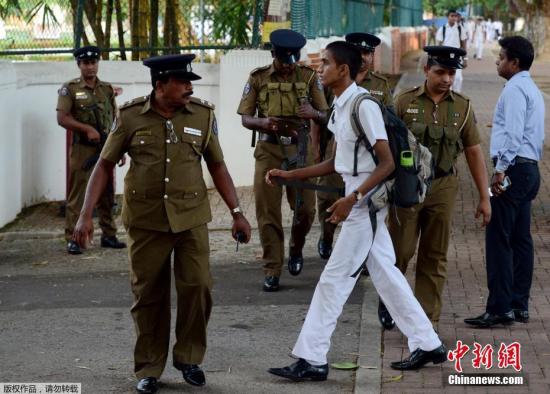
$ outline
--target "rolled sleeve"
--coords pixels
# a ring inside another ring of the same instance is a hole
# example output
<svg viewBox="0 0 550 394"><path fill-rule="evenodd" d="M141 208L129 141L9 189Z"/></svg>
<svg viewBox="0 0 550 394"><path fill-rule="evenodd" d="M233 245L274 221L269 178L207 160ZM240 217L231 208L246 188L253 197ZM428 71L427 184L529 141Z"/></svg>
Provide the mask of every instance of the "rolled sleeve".
<svg viewBox="0 0 550 394"><path fill-rule="evenodd" d="M129 133L125 130L123 126L119 124L119 125L114 128L114 131L110 132L108 136L104 146L101 152L100 157L111 162L117 163L123 156L127 151L130 137Z"/></svg>

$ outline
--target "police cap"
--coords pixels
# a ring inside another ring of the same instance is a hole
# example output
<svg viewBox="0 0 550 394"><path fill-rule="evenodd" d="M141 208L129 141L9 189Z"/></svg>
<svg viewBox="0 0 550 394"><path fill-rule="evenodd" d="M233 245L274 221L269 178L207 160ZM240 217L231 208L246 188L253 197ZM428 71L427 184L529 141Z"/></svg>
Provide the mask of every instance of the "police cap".
<svg viewBox="0 0 550 394"><path fill-rule="evenodd" d="M87 59L99 59L100 57L100 49L96 46L83 46L85 47L78 48L73 51L73 55L77 61Z"/></svg>
<svg viewBox="0 0 550 394"><path fill-rule="evenodd" d="M443 67L454 69L462 69L464 66L463 62L463 58L466 54L466 51L460 48L445 46L426 46L423 48L425 52L427 52L430 60Z"/></svg>
<svg viewBox="0 0 550 394"><path fill-rule="evenodd" d="M370 52L375 52L375 47L379 45L381 41L379 38L374 35L366 33L356 32L354 33L350 33L345 36L346 42L356 45L359 49L364 50Z"/></svg>
<svg viewBox="0 0 550 394"><path fill-rule="evenodd" d="M272 45L275 56L278 59L282 62L288 64L292 64L298 61L300 57L300 50L305 46L306 40L304 36L294 31L287 29L279 29L274 31L270 35L270 41Z"/></svg>
<svg viewBox="0 0 550 394"><path fill-rule="evenodd" d="M201 77L192 72L192 68L191 63L196 56L193 54L177 54L175 55L166 55L153 57L143 60L144 65L150 68L152 76L170 75L182 80L192 81L201 79Z"/></svg>

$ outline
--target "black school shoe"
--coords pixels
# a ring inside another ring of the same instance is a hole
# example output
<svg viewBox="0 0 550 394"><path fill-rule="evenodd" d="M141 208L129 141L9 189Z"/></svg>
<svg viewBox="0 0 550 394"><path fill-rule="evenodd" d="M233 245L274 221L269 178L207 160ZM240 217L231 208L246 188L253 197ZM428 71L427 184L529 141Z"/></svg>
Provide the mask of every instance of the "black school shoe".
<svg viewBox="0 0 550 394"><path fill-rule="evenodd" d="M72 241L68 241L67 246L67 250L68 254L77 255L82 254L82 250L81 249L77 243L71 240Z"/></svg>
<svg viewBox="0 0 550 394"><path fill-rule="evenodd" d="M136 389L137 393L144 394L152 394L157 392L158 390L158 383L157 378L153 377L147 377L140 379L136 387Z"/></svg>
<svg viewBox="0 0 550 394"><path fill-rule="evenodd" d="M515 319L513 310L502 315L493 314L486 312L479 316L474 318L470 318L464 319L464 322L475 327L484 328L489 328L498 324L509 325L513 323Z"/></svg>
<svg viewBox="0 0 550 394"><path fill-rule="evenodd" d="M289 379L295 381L304 381L308 380L315 381L326 381L328 374L328 363L320 366L313 366L301 357L298 361L286 367L280 368L272 368L268 369L268 372L274 375Z"/></svg>
<svg viewBox="0 0 550 394"><path fill-rule="evenodd" d="M419 348L412 352L409 357L401 361L393 362L391 364L391 368L399 370L414 370L418 369L422 367L426 364L430 362L437 364L442 363L447 360L447 350L443 344L435 349L431 351L425 351Z"/></svg>
<svg viewBox="0 0 550 394"><path fill-rule="evenodd" d="M101 239L101 247L117 249L127 248L125 243L118 240L116 236L102 236Z"/></svg>
<svg viewBox="0 0 550 394"><path fill-rule="evenodd" d="M175 368L181 371L183 377L186 382L192 385L197 386L204 386L206 382L205 375L199 365L193 364L174 363Z"/></svg>

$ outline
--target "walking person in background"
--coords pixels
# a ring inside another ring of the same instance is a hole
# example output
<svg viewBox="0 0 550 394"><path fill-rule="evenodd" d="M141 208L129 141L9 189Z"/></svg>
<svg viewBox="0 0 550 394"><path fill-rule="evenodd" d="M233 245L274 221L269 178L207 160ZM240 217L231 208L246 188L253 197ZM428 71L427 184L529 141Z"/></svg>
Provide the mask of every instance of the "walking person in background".
<svg viewBox="0 0 550 394"><path fill-rule="evenodd" d="M475 25L474 32L474 50L475 48L474 58L478 60L482 60L486 34L485 25L483 18L478 18Z"/></svg>
<svg viewBox="0 0 550 394"><path fill-rule="evenodd" d="M467 49L467 35L466 28L458 23L459 15L456 10L449 10L448 15L448 22L438 30L436 37L437 45L440 45L457 48L461 48L466 51ZM457 69L454 79L452 90L460 93L462 89L463 77L462 69ZM467 68L467 60L466 56L463 60L462 68Z"/></svg>
<svg viewBox="0 0 550 394"><path fill-rule="evenodd" d="M528 73L534 58L534 48L528 40L519 36L502 38L499 42L501 48L497 62L497 71L507 82L496 104L490 142L490 154L494 164L494 174L491 180L491 204L493 216L486 230L486 258L487 280L489 292L485 312L478 317L465 319L466 323L476 327L489 327L499 324L510 324L515 321L525 323L529 320L528 304L534 265L534 253L530 227L531 213L531 205L539 190L540 178L538 163L541 159L545 132L544 122L545 116L545 107L543 95Z"/></svg>

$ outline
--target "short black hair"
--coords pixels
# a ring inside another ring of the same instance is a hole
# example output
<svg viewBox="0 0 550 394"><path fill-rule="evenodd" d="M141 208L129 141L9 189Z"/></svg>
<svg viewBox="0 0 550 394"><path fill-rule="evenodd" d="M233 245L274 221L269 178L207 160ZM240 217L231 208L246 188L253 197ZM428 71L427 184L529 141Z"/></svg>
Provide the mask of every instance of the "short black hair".
<svg viewBox="0 0 550 394"><path fill-rule="evenodd" d="M449 15L455 13L453 14L458 14L457 10L455 9L450 9L447 14L448 17Z"/></svg>
<svg viewBox="0 0 550 394"><path fill-rule="evenodd" d="M326 50L330 51L335 61L338 65L347 64L350 72L350 78L354 81L360 69L362 64L362 57L361 52L357 46L353 44L349 43L345 41L335 41L327 45Z"/></svg>
<svg viewBox="0 0 550 394"><path fill-rule="evenodd" d="M154 90L156 87L156 82L158 81L162 83L162 84L166 84L169 81L170 75L166 74L160 74L160 75L156 73L154 75L152 72L151 78L152 86Z"/></svg>
<svg viewBox="0 0 550 394"><path fill-rule="evenodd" d="M510 60L514 59L518 59L519 63L519 68L525 71L529 70L533 62L534 58L534 48L531 42L527 39L521 36L511 36L509 37L505 37L499 40L499 44L506 53L506 57Z"/></svg>

